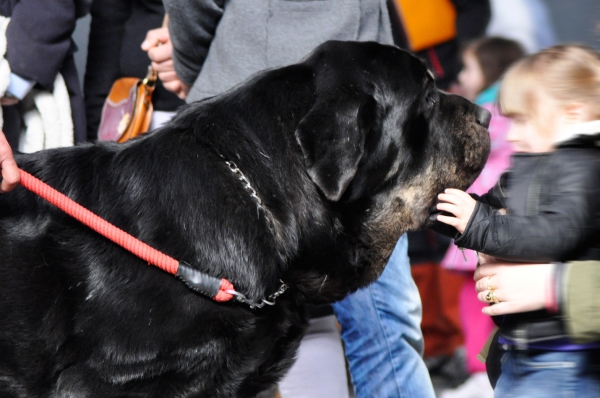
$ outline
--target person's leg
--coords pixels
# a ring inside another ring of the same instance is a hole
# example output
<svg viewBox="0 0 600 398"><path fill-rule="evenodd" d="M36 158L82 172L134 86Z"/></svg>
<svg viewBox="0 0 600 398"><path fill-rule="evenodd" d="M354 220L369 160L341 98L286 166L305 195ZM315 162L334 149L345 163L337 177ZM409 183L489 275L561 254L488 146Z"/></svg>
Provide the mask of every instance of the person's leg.
<svg viewBox="0 0 600 398"><path fill-rule="evenodd" d="M295 363L278 385L279 390L282 398L332 398L347 398L349 394L344 354L340 336L335 323L334 315L330 315L310 320L307 332L300 345Z"/></svg>
<svg viewBox="0 0 600 398"><path fill-rule="evenodd" d="M3 119L4 125L3 123L2 130L6 137L9 144L14 152L18 151L19 145L19 140L22 127L21 118L21 111L20 113L21 104L17 104L10 106L2 106L2 112L0 115Z"/></svg>
<svg viewBox="0 0 600 398"><path fill-rule="evenodd" d="M478 301L475 291L475 283L470 272L464 278L460 295L460 312L462 323L462 328L464 336L466 364L470 377L463 383L455 388L446 390L441 394L441 398L470 398L474 397L478 398L493 397L494 392L487 375L485 364L478 360L477 356L485 344L487 339L494 329L494 324L490 317L481 312L482 307L486 305Z"/></svg>
<svg viewBox="0 0 600 398"><path fill-rule="evenodd" d="M517 397L537 398L554 397L568 397L587 398L598 397L600 393L600 364L598 358L600 350L587 350L562 352L558 351L510 350L505 352L502 361L502 372L494 391L496 398L512 396Z"/></svg>
<svg viewBox="0 0 600 398"><path fill-rule="evenodd" d="M410 266L407 254L407 239L405 235L400 238L384 271L378 280L366 288L361 289L334 305L334 310L342 327L342 336L345 343L346 354L355 391L357 398L389 397L435 398L434 392L428 372L422 358L423 346L423 337L420 329L421 313L421 300L415 284L411 277Z"/></svg>

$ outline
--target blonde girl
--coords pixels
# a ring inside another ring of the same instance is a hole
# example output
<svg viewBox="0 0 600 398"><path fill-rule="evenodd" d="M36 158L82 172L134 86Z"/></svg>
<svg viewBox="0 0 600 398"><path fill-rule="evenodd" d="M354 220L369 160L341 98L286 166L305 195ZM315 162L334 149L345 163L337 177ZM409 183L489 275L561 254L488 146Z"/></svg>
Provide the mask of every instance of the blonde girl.
<svg viewBox="0 0 600 398"><path fill-rule="evenodd" d="M515 152L511 159L511 168L487 194L473 197L459 190L449 189L439 196L438 209L451 214L438 216L438 221L456 228L455 239L457 246L485 253L489 262L496 258L516 262L555 262L559 276L563 262L578 260L600 260L600 61L597 51L580 46L565 45L553 47L523 59L510 68L502 82L499 100L501 112L512 120L507 139L513 144ZM494 319L499 328L498 342L493 348L501 348L499 356L488 359L488 373L500 374L495 390L495 397L553 397L557 396L596 397L600 395L600 342L578 344L568 338L559 310L554 286L550 282L545 310L506 315ZM502 305L503 297L495 292L493 275L486 280L487 289L478 294L493 305Z"/></svg>

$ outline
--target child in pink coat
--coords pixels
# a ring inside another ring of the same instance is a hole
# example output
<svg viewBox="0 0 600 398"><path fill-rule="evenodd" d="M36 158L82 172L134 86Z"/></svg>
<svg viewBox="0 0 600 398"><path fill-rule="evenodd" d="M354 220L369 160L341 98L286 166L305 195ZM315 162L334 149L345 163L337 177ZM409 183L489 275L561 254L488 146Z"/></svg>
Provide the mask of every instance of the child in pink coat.
<svg viewBox="0 0 600 398"><path fill-rule="evenodd" d="M468 193L484 194L495 185L502 173L508 168L512 146L506 139L509 128L509 120L500 114L496 102L498 95L500 78L513 62L524 56L524 51L517 42L497 37L487 37L474 42L466 47L462 54L463 67L458 78L461 91L464 96L490 111L492 116L489 128L491 139L491 151L486 165L479 176L467 191ZM460 309L464 335L467 361L467 368L472 375L464 384L453 390L447 390L442 394L442 398L470 398L493 397L493 391L487 377L485 365L477 360L477 355L494 327L493 322L480 311L483 306L474 294L475 284L472 277L477 265L477 253L471 250L462 250L451 244L441 264L443 267L469 274L464 283L460 297Z"/></svg>

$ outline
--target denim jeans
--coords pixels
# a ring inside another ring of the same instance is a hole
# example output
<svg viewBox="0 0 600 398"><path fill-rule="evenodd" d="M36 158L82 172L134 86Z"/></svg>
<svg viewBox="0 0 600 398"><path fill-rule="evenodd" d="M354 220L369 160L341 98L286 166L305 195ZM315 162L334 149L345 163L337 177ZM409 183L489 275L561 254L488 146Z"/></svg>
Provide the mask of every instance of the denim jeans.
<svg viewBox="0 0 600 398"><path fill-rule="evenodd" d="M345 344L346 354L355 391L356 398L392 398L396 397L417 398L435 398L433 387L426 367L422 359L423 345L423 338L420 326L422 311L420 296L412 277L407 252L407 238L404 234L399 240L384 271L378 280L369 286L359 290L334 305L334 310L342 328L342 337Z"/></svg>
<svg viewBox="0 0 600 398"><path fill-rule="evenodd" d="M502 372L495 389L495 397L551 398L584 398L600 396L600 350L562 351L511 350L505 351L502 357Z"/></svg>

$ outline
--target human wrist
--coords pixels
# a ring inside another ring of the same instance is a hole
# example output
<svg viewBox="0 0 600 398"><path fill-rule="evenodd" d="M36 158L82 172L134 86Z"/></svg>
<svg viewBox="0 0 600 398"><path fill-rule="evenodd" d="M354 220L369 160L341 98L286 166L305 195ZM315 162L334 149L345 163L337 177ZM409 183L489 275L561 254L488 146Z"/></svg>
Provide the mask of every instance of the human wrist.
<svg viewBox="0 0 600 398"><path fill-rule="evenodd" d="M561 283L565 266L565 264L556 262L557 263L552 263L552 272L548 275L547 284L545 307L548 312L555 313L560 313L560 306L562 293Z"/></svg>
<svg viewBox="0 0 600 398"><path fill-rule="evenodd" d="M10 80L5 95L16 99L21 100L29 93L35 84L35 81L28 79L22 77L14 73L10 73Z"/></svg>

